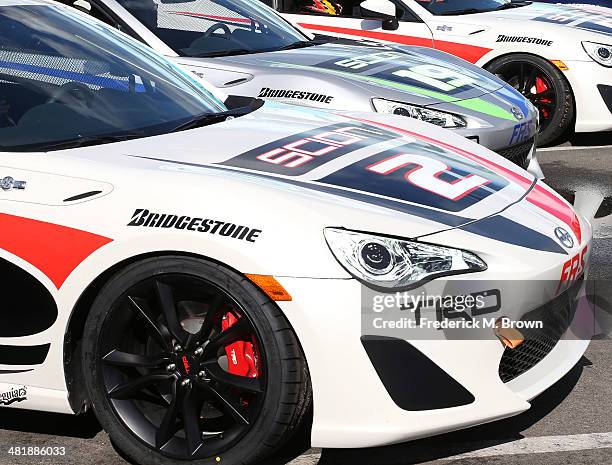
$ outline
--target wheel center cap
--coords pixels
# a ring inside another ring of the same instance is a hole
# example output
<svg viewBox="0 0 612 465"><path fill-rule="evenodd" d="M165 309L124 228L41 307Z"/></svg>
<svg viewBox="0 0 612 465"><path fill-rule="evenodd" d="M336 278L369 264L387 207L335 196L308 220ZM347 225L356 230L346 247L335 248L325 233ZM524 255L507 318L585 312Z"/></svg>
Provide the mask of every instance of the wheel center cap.
<svg viewBox="0 0 612 465"><path fill-rule="evenodd" d="M189 375L191 371L191 365L187 356L185 355L183 355L181 359L182 365L184 370L187 375Z"/></svg>

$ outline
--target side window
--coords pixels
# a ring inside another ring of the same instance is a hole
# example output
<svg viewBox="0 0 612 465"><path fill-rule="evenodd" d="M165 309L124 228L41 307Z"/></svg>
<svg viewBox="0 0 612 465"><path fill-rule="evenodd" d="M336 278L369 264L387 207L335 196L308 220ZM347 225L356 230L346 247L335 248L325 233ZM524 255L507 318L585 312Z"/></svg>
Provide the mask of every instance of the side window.
<svg viewBox="0 0 612 465"><path fill-rule="evenodd" d="M358 6L361 0L262 0L266 3L282 13L315 15L326 16L331 16L354 17L354 12L359 10Z"/></svg>
<svg viewBox="0 0 612 465"><path fill-rule="evenodd" d="M281 13L302 14L324 16L335 16L348 18L363 19L361 12L360 5L363 0L261 0L266 4L274 8ZM400 21L407 22L420 22L419 18L401 2L396 0L390 0L395 4L397 17Z"/></svg>

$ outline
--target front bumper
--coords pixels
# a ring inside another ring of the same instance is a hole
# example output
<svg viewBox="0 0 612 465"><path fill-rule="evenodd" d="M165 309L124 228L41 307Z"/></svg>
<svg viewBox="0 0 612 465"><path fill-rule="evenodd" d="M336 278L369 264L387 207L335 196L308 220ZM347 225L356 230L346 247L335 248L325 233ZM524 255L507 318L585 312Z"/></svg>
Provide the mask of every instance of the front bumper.
<svg viewBox="0 0 612 465"><path fill-rule="evenodd" d="M391 397L365 350L361 340L360 307L360 285L354 279L330 280L278 277L279 282L293 295L293 302L282 303L282 308L298 335L308 362L312 382L314 413L311 439L313 447L347 448L380 446L425 437L472 426L516 415L530 408L528 401L550 387L572 368L586 350L589 340L572 338L572 330L577 325L583 325L590 318L588 306L578 309L571 327L549 354L529 371L507 383L503 383L499 375L499 366L505 350L497 339L477 340L413 340L409 343L473 396L473 401L455 407L414 410L403 410ZM420 374L410 366L406 366L404 375L418 383Z"/></svg>

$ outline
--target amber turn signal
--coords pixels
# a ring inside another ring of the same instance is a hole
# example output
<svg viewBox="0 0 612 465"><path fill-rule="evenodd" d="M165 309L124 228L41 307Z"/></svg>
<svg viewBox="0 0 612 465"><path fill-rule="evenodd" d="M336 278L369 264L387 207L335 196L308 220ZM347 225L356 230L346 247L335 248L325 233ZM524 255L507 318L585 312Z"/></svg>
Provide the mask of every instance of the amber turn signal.
<svg viewBox="0 0 612 465"><path fill-rule="evenodd" d="M284 288L273 276L252 274L247 274L246 277L259 287L268 297L275 301L291 301L292 297Z"/></svg>
<svg viewBox="0 0 612 465"><path fill-rule="evenodd" d="M559 60L550 60L552 64L554 64L558 69L562 71L566 71L570 69L569 68L563 61Z"/></svg>

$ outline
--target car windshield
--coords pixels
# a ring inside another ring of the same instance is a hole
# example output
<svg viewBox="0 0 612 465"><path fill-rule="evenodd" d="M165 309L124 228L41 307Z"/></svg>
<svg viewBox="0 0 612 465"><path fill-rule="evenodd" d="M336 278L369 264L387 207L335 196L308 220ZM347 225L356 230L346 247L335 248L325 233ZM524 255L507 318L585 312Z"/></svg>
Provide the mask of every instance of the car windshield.
<svg viewBox="0 0 612 465"><path fill-rule="evenodd" d="M110 28L60 6L26 4L0 7L0 151L42 151L65 147L97 141L101 142L166 133L196 118L228 110L224 105L189 75L139 43Z"/></svg>
<svg viewBox="0 0 612 465"><path fill-rule="evenodd" d="M416 0L419 4L435 15L455 15L479 13L519 7L527 5L531 3L530 1L510 0Z"/></svg>
<svg viewBox="0 0 612 465"><path fill-rule="evenodd" d="M118 2L159 38L179 55L193 57L207 57L262 52L310 45L309 39L287 22L274 11L259 0L193 0L189 1L161 0L118 0Z"/></svg>

